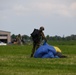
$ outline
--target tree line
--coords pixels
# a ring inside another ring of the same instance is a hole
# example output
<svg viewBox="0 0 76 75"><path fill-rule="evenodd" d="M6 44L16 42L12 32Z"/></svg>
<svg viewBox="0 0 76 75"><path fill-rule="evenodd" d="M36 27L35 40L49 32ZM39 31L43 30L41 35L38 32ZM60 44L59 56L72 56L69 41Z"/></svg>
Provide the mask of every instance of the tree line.
<svg viewBox="0 0 76 75"><path fill-rule="evenodd" d="M72 34L74 35L66 36L65 38L63 34L63 37L55 35L56 36L52 36L48 35L46 37L47 40L58 41L65 41L66 40L67 41L72 40L76 40L76 35ZM29 41L30 40L31 42L31 36L25 35L21 35L23 43L24 42ZM11 36L12 41L18 36L14 34L13 34Z"/></svg>
<svg viewBox="0 0 76 75"><path fill-rule="evenodd" d="M76 40L76 35L72 35L64 37L64 34L63 37L59 36L55 35L57 36L51 36L47 35L46 38L49 40L57 41L55 40L59 41L63 41L66 40L64 41Z"/></svg>

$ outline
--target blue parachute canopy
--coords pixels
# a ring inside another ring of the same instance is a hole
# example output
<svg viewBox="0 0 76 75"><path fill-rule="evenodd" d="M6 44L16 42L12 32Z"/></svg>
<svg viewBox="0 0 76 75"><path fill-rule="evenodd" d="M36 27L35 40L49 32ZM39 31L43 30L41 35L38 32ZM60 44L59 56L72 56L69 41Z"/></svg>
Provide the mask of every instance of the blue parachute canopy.
<svg viewBox="0 0 76 75"><path fill-rule="evenodd" d="M42 45L35 51L34 56L36 58L58 58L58 56L56 56L56 52L57 53L54 47L50 45L49 45L46 43L45 43Z"/></svg>

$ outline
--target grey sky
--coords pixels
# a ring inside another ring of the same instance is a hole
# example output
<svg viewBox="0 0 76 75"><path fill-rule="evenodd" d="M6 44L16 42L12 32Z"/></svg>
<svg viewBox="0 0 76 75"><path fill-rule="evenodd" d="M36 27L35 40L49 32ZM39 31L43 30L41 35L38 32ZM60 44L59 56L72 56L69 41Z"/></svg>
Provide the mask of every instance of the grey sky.
<svg viewBox="0 0 76 75"><path fill-rule="evenodd" d="M67 36L68 36L72 34L76 34L76 0L0 0L0 30L10 31L12 35L13 34L19 34L19 33L23 35L23 34L30 35L30 34L33 30L35 28L39 28L40 26L44 26L45 28L45 32L44 30L45 35L55 36L53 35L64 36L62 35Z"/></svg>

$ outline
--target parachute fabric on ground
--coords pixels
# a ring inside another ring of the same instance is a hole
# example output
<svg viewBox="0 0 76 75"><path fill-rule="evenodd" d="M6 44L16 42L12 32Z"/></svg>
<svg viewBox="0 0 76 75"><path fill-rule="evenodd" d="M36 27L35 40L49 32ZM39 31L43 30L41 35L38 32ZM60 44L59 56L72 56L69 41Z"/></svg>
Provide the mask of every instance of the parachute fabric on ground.
<svg viewBox="0 0 76 75"><path fill-rule="evenodd" d="M50 45L48 45L45 41L43 45L42 45L35 51L34 56L36 58L57 58L55 57L59 58L56 56L55 56L57 52L56 51L54 47Z"/></svg>
<svg viewBox="0 0 76 75"><path fill-rule="evenodd" d="M54 46L54 47L56 51L56 52L60 52L61 54L61 50L56 46Z"/></svg>

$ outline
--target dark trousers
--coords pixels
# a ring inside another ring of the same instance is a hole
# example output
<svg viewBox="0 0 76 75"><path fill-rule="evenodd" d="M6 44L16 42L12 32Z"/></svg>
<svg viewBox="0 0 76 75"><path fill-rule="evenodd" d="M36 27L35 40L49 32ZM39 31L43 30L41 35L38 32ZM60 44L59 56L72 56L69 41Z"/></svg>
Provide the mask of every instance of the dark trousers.
<svg viewBox="0 0 76 75"><path fill-rule="evenodd" d="M33 42L33 46L32 50L31 57L33 57L33 55L36 49L37 50L40 46L40 41L38 42Z"/></svg>

